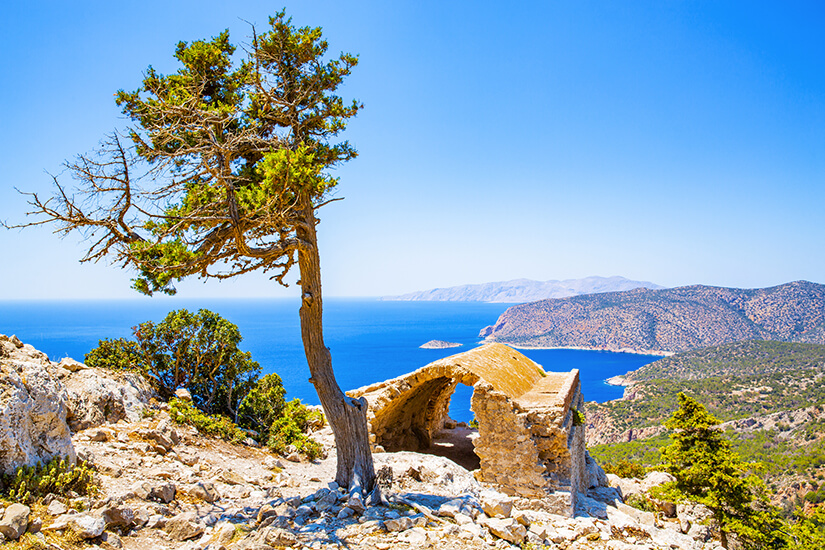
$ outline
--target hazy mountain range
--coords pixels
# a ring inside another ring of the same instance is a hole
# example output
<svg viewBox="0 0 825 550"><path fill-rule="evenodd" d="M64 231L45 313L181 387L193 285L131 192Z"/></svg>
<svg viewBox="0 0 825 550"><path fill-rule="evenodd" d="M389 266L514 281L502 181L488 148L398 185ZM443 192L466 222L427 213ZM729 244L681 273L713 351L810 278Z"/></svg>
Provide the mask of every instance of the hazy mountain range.
<svg viewBox="0 0 825 550"><path fill-rule="evenodd" d="M640 288L659 289L664 287L645 281L633 281L620 276L606 277L593 276L579 279L538 281L527 279L518 279L507 281L465 285L420 291L396 296L383 297L382 300L399 301L468 301L522 303L554 298L562 298L586 294L622 291Z"/></svg>

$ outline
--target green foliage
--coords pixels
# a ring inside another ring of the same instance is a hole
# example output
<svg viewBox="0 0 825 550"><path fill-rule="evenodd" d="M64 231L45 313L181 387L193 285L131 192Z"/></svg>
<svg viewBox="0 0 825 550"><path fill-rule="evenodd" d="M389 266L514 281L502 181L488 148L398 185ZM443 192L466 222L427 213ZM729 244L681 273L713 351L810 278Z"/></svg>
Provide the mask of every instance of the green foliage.
<svg viewBox="0 0 825 550"><path fill-rule="evenodd" d="M797 510L796 521L790 523L789 528L789 539L788 550L820 550L825 548L825 508L819 507L809 515L804 514L801 510Z"/></svg>
<svg viewBox="0 0 825 550"><path fill-rule="evenodd" d="M587 449L600 464L617 464L624 461L637 463L646 467L653 467L662 463L661 449L669 443L668 435L660 435L655 437L612 444L595 445Z"/></svg>
<svg viewBox="0 0 825 550"><path fill-rule="evenodd" d="M631 493L624 501L625 504L646 512L656 512L656 507L652 500L646 496L636 493Z"/></svg>
<svg viewBox="0 0 825 550"><path fill-rule="evenodd" d="M109 339L99 340L98 346L85 354L85 363L90 366L104 368L112 370L140 370L143 363L143 357L140 348L136 342L121 338L116 339Z"/></svg>
<svg viewBox="0 0 825 550"><path fill-rule="evenodd" d="M192 405L190 401L174 398L169 401L171 419L178 424L187 424L193 426L203 435L215 436L237 444L249 436L228 418L222 415L207 415Z"/></svg>
<svg viewBox="0 0 825 550"><path fill-rule="evenodd" d="M286 392L278 375L273 373L266 375L258 380L255 385L240 404L238 417L241 426L259 432L262 441L266 441L269 436L269 431L275 420L283 415L286 406L285 397Z"/></svg>
<svg viewBox="0 0 825 550"><path fill-rule="evenodd" d="M656 497L677 502L692 501L708 507L719 530L723 547L727 547L727 535L733 532L742 546L746 548L773 548L782 546L780 523L778 512L769 505L762 495L760 480L748 472L753 466L742 462L718 428L719 421L695 400L683 394L679 394L679 407L665 425L673 431L671 445L663 450L665 469L675 477L675 481L656 489L651 493Z"/></svg>
<svg viewBox="0 0 825 550"><path fill-rule="evenodd" d="M227 414L235 418L239 402L253 386L260 370L258 363L251 360L251 353L241 351L238 346L242 339L237 326L211 311L202 309L195 313L182 309L169 313L161 323L145 322L133 328L135 341L119 340L101 340L98 347L86 354L87 365L119 369L132 368L141 372L153 382L162 397L168 400L179 386L189 390L196 405L208 414Z"/></svg>
<svg viewBox="0 0 825 550"><path fill-rule="evenodd" d="M268 432L267 446L273 451L281 454L285 453L288 446L292 445L300 452L312 459L319 457L322 452L322 447L314 440L305 434L312 424L323 424L323 416L317 411L311 410L296 399L287 403L282 415L273 422Z"/></svg>
<svg viewBox="0 0 825 550"><path fill-rule="evenodd" d="M600 462L603 468L606 473L613 474L625 479L636 478L640 479L644 477L647 471L646 467L639 463L624 459L622 459L614 463L610 462Z"/></svg>
<svg viewBox="0 0 825 550"><path fill-rule="evenodd" d="M51 493L58 495L68 495L70 491L81 495L94 494L97 489L94 483L94 472L91 466L84 463L72 465L68 460L56 457L44 464L38 462L34 465L18 467L14 474L7 474L0 476L2 483L2 497L13 501L29 504Z"/></svg>
<svg viewBox="0 0 825 550"><path fill-rule="evenodd" d="M584 413L578 410L579 409L571 408L572 418L572 422L573 426L582 426L586 424L586 419Z"/></svg>
<svg viewBox="0 0 825 550"><path fill-rule="evenodd" d="M179 43L174 54L181 68L174 74L164 75L149 67L140 88L132 92L118 91L116 102L134 123L130 133L136 155L132 162L168 166L176 180L161 193L145 195L158 211L156 216L136 215L134 232L142 238L118 239L128 241L123 256L141 271L133 286L142 293L175 293L174 282L190 275L224 278L258 269L280 271L274 278L280 282L293 263L297 247L293 237L299 223L311 223L306 216L322 203L338 181L324 171L357 156L349 142L330 142L362 107L356 100L346 104L335 92L358 61L356 56L344 53L326 60L328 46L319 28L295 27L283 11L270 18L268 31L256 32L245 59L236 57L227 30L209 40ZM222 270L209 269L217 264Z"/></svg>

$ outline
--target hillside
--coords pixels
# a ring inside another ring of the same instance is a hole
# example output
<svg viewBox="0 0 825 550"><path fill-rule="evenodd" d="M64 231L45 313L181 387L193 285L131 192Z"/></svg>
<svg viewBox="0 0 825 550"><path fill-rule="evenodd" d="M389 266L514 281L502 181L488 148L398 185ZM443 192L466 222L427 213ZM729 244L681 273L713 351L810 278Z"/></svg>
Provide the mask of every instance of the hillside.
<svg viewBox="0 0 825 550"><path fill-rule="evenodd" d="M464 285L446 288L440 288L381 298L390 301L470 301L516 303L523 303L546 299L567 297L579 295L630 290L641 287L655 289L662 287L653 283L641 281L633 281L619 276L609 277L592 276L580 279L537 281L528 279L518 279L507 281Z"/></svg>
<svg viewBox="0 0 825 550"><path fill-rule="evenodd" d="M801 280L765 289L738 289L697 285L670 289L639 289L540 301L511 307L500 316L495 325L481 330L480 337L500 342L529 347L585 347L598 349L677 352L749 339L771 340L825 344L825 286Z"/></svg>
<svg viewBox="0 0 825 550"><path fill-rule="evenodd" d="M825 472L825 346L771 341L745 341L680 353L654 362L624 376L626 386L624 399L601 403L588 403L586 409L588 445L594 457L606 464L631 459L651 466L660 460L660 448L670 443L663 425L677 406L677 393L683 392L695 398L720 420L744 460L766 463L763 475L785 502L804 497L819 476ZM784 490L795 485L794 491Z"/></svg>

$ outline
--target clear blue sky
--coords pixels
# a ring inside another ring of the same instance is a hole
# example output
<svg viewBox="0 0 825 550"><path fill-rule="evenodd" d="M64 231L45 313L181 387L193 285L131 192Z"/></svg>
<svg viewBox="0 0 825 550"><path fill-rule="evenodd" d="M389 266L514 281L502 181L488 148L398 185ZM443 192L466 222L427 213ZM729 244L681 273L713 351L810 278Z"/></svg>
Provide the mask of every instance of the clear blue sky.
<svg viewBox="0 0 825 550"><path fill-rule="evenodd" d="M359 54L361 61L342 92L367 106L344 133L361 155L339 171L341 200L321 210L321 252L325 293L329 296L369 296L524 277L542 280L617 275L673 286L699 284L760 288L803 278L825 284L825 6L820 2L466 2L309 1L285 3L296 24L323 27L332 50ZM248 42L250 21L263 28L276 5L270 2L152 1L139 2L6 2L1 9L3 70L0 74L0 220L24 221L25 202L13 188L47 193L64 160L93 149L103 134L126 125L112 98L117 89L135 90L149 64L166 73L177 70L172 55L176 42L211 37L228 27L235 42ZM0 298L131 297L130 274L113 266L78 264L85 248L78 235L59 240L46 229L0 232ZM264 277L247 276L236 282L204 285L196 280L179 286L182 296L297 296L295 287L284 291Z"/></svg>

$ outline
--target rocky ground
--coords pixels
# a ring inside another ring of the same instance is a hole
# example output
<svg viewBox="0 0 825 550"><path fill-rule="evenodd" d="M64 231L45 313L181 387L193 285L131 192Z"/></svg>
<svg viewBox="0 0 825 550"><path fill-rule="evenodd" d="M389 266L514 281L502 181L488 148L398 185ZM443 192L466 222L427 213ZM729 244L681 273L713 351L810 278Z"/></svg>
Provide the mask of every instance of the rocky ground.
<svg viewBox="0 0 825 550"><path fill-rule="evenodd" d="M706 549L717 548L697 510L663 505L658 513L644 512L623 503L620 495L641 492L662 481L662 474L639 481L611 479L618 488L601 488L579 498L580 506L573 518L543 512L541 500L514 499L479 484L470 472L444 457L408 452L374 454L384 502L370 506L334 485L335 453L332 435L327 428L315 434L326 450L326 458L314 461L291 461L250 445L236 445L198 434L194 428L173 424L164 403L140 401L146 397L133 381L113 381L111 375L74 362L56 365L30 347L2 336L0 360L4 389L0 402L0 459L28 451L19 433L12 434L8 420L20 417L25 407L50 400L76 427L70 431L72 453L96 467L99 490L94 496L71 498L48 496L35 504L5 503L0 514L0 529L8 547L64 549L83 547L142 549L232 550L281 548L346 549L432 548L475 549L527 547L573 549ZM35 372L54 372L50 385L35 385ZM25 390L27 399L14 401ZM36 421L34 409L26 409Z"/></svg>

